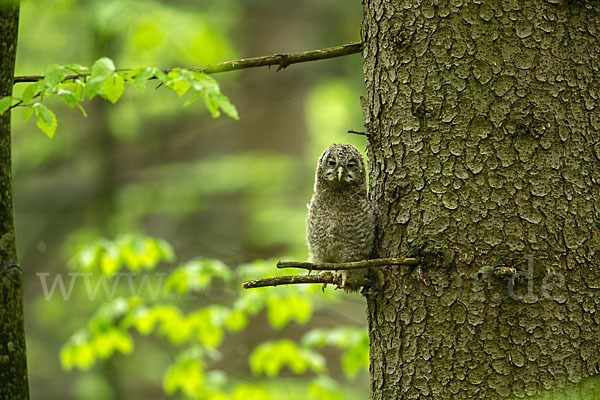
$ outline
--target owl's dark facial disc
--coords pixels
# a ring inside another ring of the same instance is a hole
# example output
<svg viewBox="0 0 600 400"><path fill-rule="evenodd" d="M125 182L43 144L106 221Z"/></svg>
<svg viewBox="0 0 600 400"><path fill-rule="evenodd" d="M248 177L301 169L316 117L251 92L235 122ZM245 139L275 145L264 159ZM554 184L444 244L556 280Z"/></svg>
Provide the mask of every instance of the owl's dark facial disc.
<svg viewBox="0 0 600 400"><path fill-rule="evenodd" d="M341 180L338 177L340 165L339 164L339 156L336 154L330 154L327 158L324 167L324 176L325 180L332 182Z"/></svg>
<svg viewBox="0 0 600 400"><path fill-rule="evenodd" d="M319 159L315 180L315 193L318 189L318 186L331 188L337 190L343 189L354 190L358 187L362 189L366 190L366 175L364 159L360 153L354 146L347 144L333 144L325 150Z"/></svg>
<svg viewBox="0 0 600 400"><path fill-rule="evenodd" d="M325 180L333 183L346 184L350 184L355 181L357 177L360 173L359 168L359 164L355 157L342 154L338 154L333 151L328 157L324 166L324 176Z"/></svg>

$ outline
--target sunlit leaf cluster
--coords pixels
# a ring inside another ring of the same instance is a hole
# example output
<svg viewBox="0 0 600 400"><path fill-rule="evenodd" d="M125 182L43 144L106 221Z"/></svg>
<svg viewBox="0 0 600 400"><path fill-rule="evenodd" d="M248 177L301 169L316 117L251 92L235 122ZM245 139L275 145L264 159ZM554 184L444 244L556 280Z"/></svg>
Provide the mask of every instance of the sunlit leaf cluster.
<svg viewBox="0 0 600 400"><path fill-rule="evenodd" d="M77 247L69 263L72 269L84 271L98 271L107 276L112 276L123 267L132 271L149 270L154 269L160 261L173 261L175 257L172 247L164 240L141 235L127 234L117 237L114 241L101 238L89 242Z"/></svg>
<svg viewBox="0 0 600 400"><path fill-rule="evenodd" d="M320 348L326 346L334 346L345 350L341 358L342 367L345 373L349 377L354 377L361 369L368 368L369 362L369 343L368 332L363 329L359 329L351 327L343 327L334 329L315 329L307 333L302 340L302 344L310 348Z"/></svg>
<svg viewBox="0 0 600 400"><path fill-rule="evenodd" d="M206 288L211 283L214 278L219 278L225 281L230 281L232 277L231 272L227 266L219 260L209 259L194 259L180 266L173 271L165 282L166 289L175 293L180 294L202 290Z"/></svg>
<svg viewBox="0 0 600 400"><path fill-rule="evenodd" d="M126 82L143 92L148 81L155 79L162 85L172 90L179 96L190 94L184 104L185 107L200 97L213 117L219 117L221 111L235 119L239 119L237 109L221 91L217 82L209 76L200 72L177 68L165 72L155 67L140 67L125 71L117 69L111 59L104 57L95 61L91 69L78 64L69 64L63 65L53 64L48 67L43 79L31 83L25 88L21 97L9 96L0 99L0 115L15 106L26 106L24 117L26 121L35 113L37 126L49 137L53 137L57 127L57 119L54 113L42 102L49 97L58 96L69 108L77 107L86 115L82 105L85 100L91 100L97 95L115 104L123 94Z"/></svg>
<svg viewBox="0 0 600 400"><path fill-rule="evenodd" d="M336 355L341 351L307 346L299 341L305 332L325 321L331 307L326 303L345 296L328 288L323 294L319 286L240 292L239 281L275 274L273 261L249 264L244 279L236 264L254 257L287 254L289 260L305 258L305 203L309 201L315 156L329 142L357 140L345 134L345 129L363 127L358 100L361 82L335 66L316 77L274 75L251 90L243 90L245 73L229 73L216 77L224 93L237 86L235 103L250 117L243 129L232 129L226 119L211 121L206 112L198 113L198 106L180 107L195 95L213 106L221 100L218 94L210 96L211 82L203 82L208 92L198 96L198 89L182 69L169 73L162 68L207 65L273 51L295 51L284 41L262 49L239 42L239 33L255 31L257 7L245 2L227 0L201 3L146 0L43 1L22 2L16 75L49 74L43 97L28 83L15 84L12 98L0 98L0 110L16 106L27 88L31 101L13 109L13 174L21 184L17 220L22 230L22 262L44 274L43 294L30 283L28 345L33 394L39 397L65 396L79 399L153 398L163 382L165 398L298 399L358 399L356 393L341 384L336 358L326 360L337 365L315 378L311 369L299 377L284 363L276 377L250 374L249 358L255 346L258 325L260 341L290 337L301 350ZM182 260L160 255L161 247L100 239L71 249L69 270L64 269L59 247L69 231L68 244L90 235L137 231L160 232L175 243ZM56 344L81 328L80 336L74 335L71 372L56 371ZM357 39L345 16L342 30L352 36L335 36L338 43ZM35 121L49 136L61 130L54 140L46 140L46 135L29 135ZM284 83L287 101L264 94ZM57 84L52 80L65 74L86 76ZM154 67L159 67L171 84L154 78ZM114 315L101 318L99 304L104 300L103 310L116 309ZM329 124L310 123L316 110ZM229 266L211 259L193 257L207 254L227 260ZM354 106L358 118L348 118L346 104ZM334 76L339 85L323 92ZM197 328L207 318L210 331ZM293 105L293 120L284 105ZM341 320L353 320L355 309ZM93 61L104 54L112 58L97 62ZM43 199L44 207L38 209L35 199ZM129 72L117 68L143 66ZM277 121L259 116L277 114ZM300 97L291 89L300 85ZM309 47L328 44L317 41ZM29 113L26 124L20 116ZM334 305L348 307L348 301Z"/></svg>
<svg viewBox="0 0 600 400"><path fill-rule="evenodd" d="M254 374L264 374L270 377L277 376L284 366L288 366L294 373L299 374L309 370L315 373L321 373L325 371L325 359L319 354L309 349L303 348L287 338L274 342L266 342L257 347L252 354L250 358L250 367Z"/></svg>
<svg viewBox="0 0 600 400"><path fill-rule="evenodd" d="M116 352L130 354L134 349L136 335L160 337L174 347L178 354L172 364L166 367L163 377L163 387L166 394L173 395L180 392L185 398L200 399L267 399L272 396L264 386L236 380L213 368L214 361L220 359L222 346L226 335L245 329L252 318L264 311L272 329L280 330L293 321L299 324L306 324L320 303L333 301L337 298L313 286L298 286L242 291L240 283L244 279L285 273L274 269L275 261L260 261L240 266L233 271L219 260L199 258L181 264L168 272L157 298L146 298L142 296L123 296L103 303L89 321L86 327L73 334L61 351L61 362L65 369L90 369L96 362L109 358ZM284 371L299 375L309 374L316 376L306 388L311 399L339 399L342 393L337 383L327 376L328 371L325 358L317 351L324 346L333 346L343 349L342 367L348 377L353 377L358 370L368 368L368 340L365 332L351 328L335 330L318 329L307 332L300 344L288 339L263 342L251 351L248 360L249 370L258 377L276 378ZM138 235L125 235L114 240L100 239L78 249L72 260L72 266L79 270L96 272L109 279L123 269L131 271L153 271L166 261L174 261L173 251L168 243L162 240ZM229 294L221 304L211 304L186 310L176 300L181 296L199 295L213 287L217 281L227 288Z"/></svg>

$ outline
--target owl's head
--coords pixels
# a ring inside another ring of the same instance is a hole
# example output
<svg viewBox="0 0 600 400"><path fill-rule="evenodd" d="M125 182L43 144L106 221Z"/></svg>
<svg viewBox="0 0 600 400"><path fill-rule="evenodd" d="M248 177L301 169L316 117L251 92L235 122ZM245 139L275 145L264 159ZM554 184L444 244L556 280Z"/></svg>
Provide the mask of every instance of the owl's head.
<svg viewBox="0 0 600 400"><path fill-rule="evenodd" d="M323 153L319 159L316 175L315 184L315 191L318 185L324 185L341 188L346 187L355 187L357 186L366 188L366 176L365 163L362 155L357 148L349 144L331 144Z"/></svg>

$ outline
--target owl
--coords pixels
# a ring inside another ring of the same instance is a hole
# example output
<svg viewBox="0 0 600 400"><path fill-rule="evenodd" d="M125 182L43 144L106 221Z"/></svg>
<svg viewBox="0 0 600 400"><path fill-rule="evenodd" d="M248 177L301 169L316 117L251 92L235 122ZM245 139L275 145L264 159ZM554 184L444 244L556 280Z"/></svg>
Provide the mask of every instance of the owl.
<svg viewBox="0 0 600 400"><path fill-rule="evenodd" d="M365 260L370 256L374 246L375 226L375 216L367 195L366 170L364 159L358 149L349 144L333 144L327 148L319 158L315 176L314 193L308 206L307 227L307 239L312 263L333 263ZM365 270L349 270L340 272L337 278L341 277L341 286L346 292L356 291L360 288L346 285L346 277L360 278L365 274Z"/></svg>

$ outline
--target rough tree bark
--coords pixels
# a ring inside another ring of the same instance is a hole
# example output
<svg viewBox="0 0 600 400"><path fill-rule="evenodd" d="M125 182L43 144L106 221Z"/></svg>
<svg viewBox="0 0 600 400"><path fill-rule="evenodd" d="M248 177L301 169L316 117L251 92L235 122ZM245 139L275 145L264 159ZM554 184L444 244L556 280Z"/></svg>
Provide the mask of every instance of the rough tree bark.
<svg viewBox="0 0 600 400"><path fill-rule="evenodd" d="M15 244L12 198L11 147L10 110L0 116L0 399L29 399L24 327L22 276L18 261ZM18 29L19 5L17 1L0 0L0 97L12 94L13 81Z"/></svg>
<svg viewBox="0 0 600 400"><path fill-rule="evenodd" d="M378 257L438 254L424 269L423 279L415 272L402 274L400 269L385 270L377 288L367 293L371 351L371 384L374 399L419 398L489 398L520 397L571 387L584 398L593 398L594 384L584 378L598 374L600 351L600 228L600 114L598 70L600 66L600 4L593 1L533 0L429 0L364 0L363 36L367 95L364 104L370 162L370 194L381 210ZM514 268L517 275L505 279L490 273L498 266Z"/></svg>

